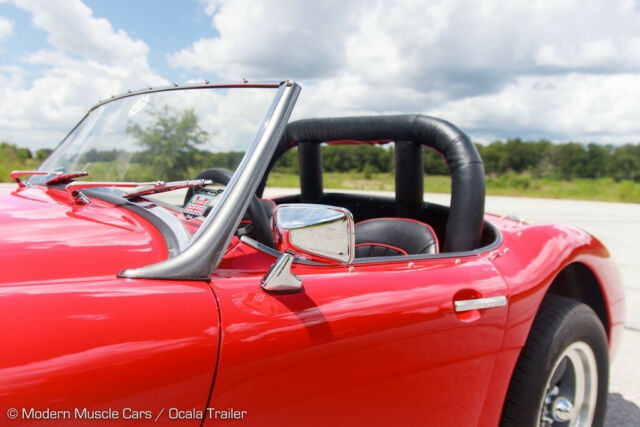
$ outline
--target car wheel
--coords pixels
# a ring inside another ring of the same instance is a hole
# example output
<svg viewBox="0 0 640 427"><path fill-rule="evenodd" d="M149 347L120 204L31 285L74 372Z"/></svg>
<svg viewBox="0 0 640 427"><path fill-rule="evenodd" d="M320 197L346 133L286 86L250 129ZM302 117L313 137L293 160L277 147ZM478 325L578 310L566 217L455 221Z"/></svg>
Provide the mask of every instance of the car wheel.
<svg viewBox="0 0 640 427"><path fill-rule="evenodd" d="M502 413L501 426L599 426L603 424L606 407L608 384L608 351L606 334L600 320L591 308L573 299L548 294L544 299L514 370Z"/></svg>

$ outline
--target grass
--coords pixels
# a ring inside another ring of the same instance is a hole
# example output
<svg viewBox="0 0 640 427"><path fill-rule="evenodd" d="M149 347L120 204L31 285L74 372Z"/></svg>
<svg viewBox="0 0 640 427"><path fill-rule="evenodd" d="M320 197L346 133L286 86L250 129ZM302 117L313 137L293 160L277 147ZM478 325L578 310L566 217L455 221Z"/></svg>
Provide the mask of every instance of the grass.
<svg viewBox="0 0 640 427"><path fill-rule="evenodd" d="M490 176L486 178L486 189L488 195L588 200L615 202L640 203L640 183L626 180L617 182L610 178L592 179L558 180L544 178L535 178L526 174L519 175L510 173L499 176ZM325 189L369 190L380 191L395 191L394 174L384 173L371 173L365 178L364 173L352 172L326 172L324 176L323 183ZM442 193L450 193L450 177L437 176L425 176L424 183L425 192ZM299 188L299 178L295 173L275 173L270 174L268 185L274 187Z"/></svg>
<svg viewBox="0 0 640 427"><path fill-rule="evenodd" d="M617 202L640 203L640 183L627 180L617 182L610 178L590 179L559 180L544 178L536 178L526 174L507 173L499 176L487 176L486 181L487 195L494 195L589 200ZM374 191L394 191L395 186L393 173L349 172L326 172L323 177L324 189L340 189ZM429 175L424 177L424 188L426 192L443 193L450 193L450 180L448 176ZM297 174L292 173L272 172L269 177L268 185L274 187L299 188L299 178ZM147 166L132 164L124 179L143 181L155 179ZM29 159L33 164L21 164L17 162L0 162L0 181L8 181L9 172L13 169L37 168L35 159ZM109 175L107 165L96 162L90 167L92 179L101 179ZM195 176L198 171L193 170L190 176Z"/></svg>
<svg viewBox="0 0 640 427"><path fill-rule="evenodd" d="M5 159L0 156L0 182L11 182L10 177L11 171L16 170L31 170L37 168L41 162L35 159L28 159L25 161L21 161L14 159Z"/></svg>

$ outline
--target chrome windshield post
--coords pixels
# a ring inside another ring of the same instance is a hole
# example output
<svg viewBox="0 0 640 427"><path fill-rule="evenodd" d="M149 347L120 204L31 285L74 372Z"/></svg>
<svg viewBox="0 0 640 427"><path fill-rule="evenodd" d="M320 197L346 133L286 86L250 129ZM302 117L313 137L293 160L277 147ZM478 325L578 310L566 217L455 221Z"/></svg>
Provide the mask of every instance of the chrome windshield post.
<svg viewBox="0 0 640 427"><path fill-rule="evenodd" d="M170 259L154 264L135 269L125 270L119 273L119 277L138 278L158 278L182 280L200 280L208 278L209 274L216 269L250 201L250 197L254 194L283 133L300 91L300 86L294 82L285 81L280 84L279 89L253 142L246 153L220 199L182 253Z"/></svg>

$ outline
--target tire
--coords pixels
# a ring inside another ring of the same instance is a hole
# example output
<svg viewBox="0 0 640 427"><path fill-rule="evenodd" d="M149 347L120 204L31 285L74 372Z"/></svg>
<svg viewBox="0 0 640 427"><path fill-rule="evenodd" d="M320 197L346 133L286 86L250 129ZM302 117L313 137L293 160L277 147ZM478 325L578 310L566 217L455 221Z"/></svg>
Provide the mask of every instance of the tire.
<svg viewBox="0 0 640 427"><path fill-rule="evenodd" d="M573 299L547 294L541 305L526 342L521 352L511 379L504 406L501 421L501 426L601 426L604 420L607 397L609 364L607 338L602 323L591 308ZM585 402L580 406L580 399Z"/></svg>

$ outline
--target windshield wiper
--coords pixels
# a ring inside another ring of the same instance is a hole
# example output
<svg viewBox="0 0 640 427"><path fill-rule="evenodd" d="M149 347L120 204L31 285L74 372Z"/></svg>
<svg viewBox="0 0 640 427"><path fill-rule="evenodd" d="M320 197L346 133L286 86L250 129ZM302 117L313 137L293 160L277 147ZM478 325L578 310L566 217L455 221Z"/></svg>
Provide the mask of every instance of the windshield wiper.
<svg viewBox="0 0 640 427"><path fill-rule="evenodd" d="M122 196L128 199L146 195L160 193L185 188L200 186L204 186L212 184L212 180L202 179L191 180L168 182L161 181L149 182L96 182L86 181L69 183L65 188L66 191L72 193L82 189L103 187L134 188L139 188L137 190L126 193Z"/></svg>
<svg viewBox="0 0 640 427"><path fill-rule="evenodd" d="M16 182L20 187L26 186L25 182L20 179L20 176L24 176L26 175L30 176L37 175L43 176L44 175L56 175L45 182L46 185L50 185L62 183L67 183L73 181L75 178L87 176L90 174L85 170L81 171L74 171L66 173L60 172L35 171L27 170L15 170L10 173L10 178Z"/></svg>
<svg viewBox="0 0 640 427"><path fill-rule="evenodd" d="M74 171L66 173L59 173L61 172L56 173L56 176L46 181L46 185L50 185L62 183L68 183L72 181L76 178L87 176L90 174L85 170L81 171Z"/></svg>
<svg viewBox="0 0 640 427"><path fill-rule="evenodd" d="M52 173L48 172L41 171L25 170L15 170L10 173L10 179L15 181L19 186L20 187L24 187L26 186L25 182L20 179L20 176L24 176L26 175L30 176L37 175L48 175Z"/></svg>
<svg viewBox="0 0 640 427"><path fill-rule="evenodd" d="M143 187L136 191L126 193L123 197L128 199L137 197L147 195L165 192L183 188L189 188L199 186L204 186L212 184L213 180L201 179L196 180L190 180L167 182L159 181Z"/></svg>

